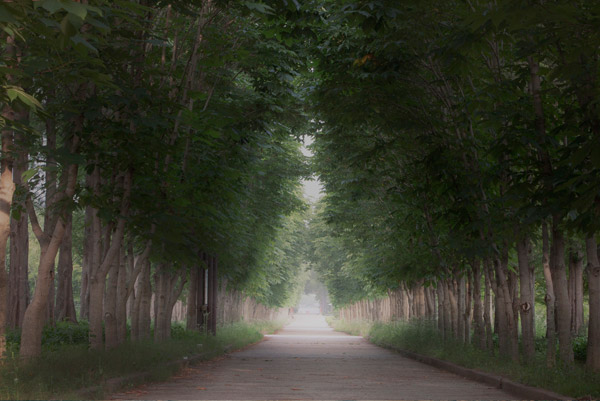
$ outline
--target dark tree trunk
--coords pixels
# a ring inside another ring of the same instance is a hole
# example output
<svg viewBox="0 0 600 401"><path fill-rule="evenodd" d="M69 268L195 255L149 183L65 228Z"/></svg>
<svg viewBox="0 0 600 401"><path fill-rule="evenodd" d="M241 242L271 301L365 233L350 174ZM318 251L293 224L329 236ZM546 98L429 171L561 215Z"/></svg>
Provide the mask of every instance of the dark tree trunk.
<svg viewBox="0 0 600 401"><path fill-rule="evenodd" d="M586 364L589 369L595 372L600 372L600 262L598 259L597 242L593 236L586 239L586 249L588 265L587 270L589 289L589 315L588 334L587 355Z"/></svg>
<svg viewBox="0 0 600 401"><path fill-rule="evenodd" d="M546 284L546 291L545 300L547 313L546 318L546 323L547 329L546 334L547 342L546 363L548 367L552 367L555 365L556 357L556 333L555 310L555 301L554 288L550 266L550 253L549 236L547 224L544 222L542 225L542 257L543 271Z"/></svg>
<svg viewBox="0 0 600 401"><path fill-rule="evenodd" d="M566 274L565 259L565 243L562 230L558 228L556 218L553 222L551 251L550 262L550 269L556 297L556 309L560 359L563 364L570 365L574 362L574 358L572 345L571 324L571 311L568 293L568 283Z"/></svg>
<svg viewBox="0 0 600 401"><path fill-rule="evenodd" d="M68 212L66 223L65 233L61 244L58 263L57 291L55 317L57 321L69 321L75 323L77 322L74 302L72 282L73 263L72 256L72 214Z"/></svg>
<svg viewBox="0 0 600 401"><path fill-rule="evenodd" d="M521 319L522 344L525 363L533 363L535 354L535 323L534 319L535 315L534 310L535 301L534 282L534 270L531 261L531 246L528 238L517 239L517 252L519 268L520 286L520 301L519 307Z"/></svg>
<svg viewBox="0 0 600 401"><path fill-rule="evenodd" d="M11 218L10 243L10 257L8 311L8 326L14 328L22 326L24 314L29 302L28 262L29 242L28 219L24 204L18 204L21 211L19 219ZM13 179L16 186L23 186L21 175L27 169L27 154L23 152L18 157L13 171Z"/></svg>
<svg viewBox="0 0 600 401"><path fill-rule="evenodd" d="M571 330L573 336L577 336L580 332L584 321L583 298L583 254L578 244L571 241L569 253L569 266L568 289L569 298L571 309Z"/></svg>

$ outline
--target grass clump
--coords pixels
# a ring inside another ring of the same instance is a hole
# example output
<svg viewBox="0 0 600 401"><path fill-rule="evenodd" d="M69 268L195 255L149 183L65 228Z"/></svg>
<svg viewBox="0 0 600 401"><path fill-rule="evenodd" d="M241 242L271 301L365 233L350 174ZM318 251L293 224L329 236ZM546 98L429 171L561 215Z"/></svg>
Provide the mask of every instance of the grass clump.
<svg viewBox="0 0 600 401"><path fill-rule="evenodd" d="M329 325L333 328L338 331L344 332L348 334L359 336L368 337L371 329L374 323L370 321L362 320L352 320L354 321L341 320L334 317L327 317L326 320Z"/></svg>
<svg viewBox="0 0 600 401"><path fill-rule="evenodd" d="M583 397L600 398L600 376L586 370L581 362L571 367L561 367L547 368L545 360L545 348L538 351L533 362L527 365L515 363L495 353L481 350L470 344L464 344L458 341L451 339L444 340L435 326L435 322L427 321L401 321L389 323L373 323L365 336L374 344L391 349L406 350L453 362L462 366L503 376L527 385L543 388L575 398ZM367 323L363 322L351 323L333 319L330 324L337 330L355 334L355 327L367 327ZM581 348L577 343L573 346Z"/></svg>
<svg viewBox="0 0 600 401"><path fill-rule="evenodd" d="M106 380L140 372L150 372L152 380L163 380L176 373L178 367L167 363L200 355L203 360L208 360L231 351L259 341L264 334L282 328L283 322L260 322L244 323L240 322L218 328L217 335L213 336L197 332L187 331L180 325L174 325L172 329L172 339L157 344L150 340L125 343L111 350L89 350L87 344L68 344L58 345L54 341L51 346L45 346L41 357L29 362L19 361L15 346L11 347L11 351L0 366L0 399L46 399L50 398L77 399L82 397L77 391L84 388L103 385ZM101 391L96 395L101 398L106 395Z"/></svg>

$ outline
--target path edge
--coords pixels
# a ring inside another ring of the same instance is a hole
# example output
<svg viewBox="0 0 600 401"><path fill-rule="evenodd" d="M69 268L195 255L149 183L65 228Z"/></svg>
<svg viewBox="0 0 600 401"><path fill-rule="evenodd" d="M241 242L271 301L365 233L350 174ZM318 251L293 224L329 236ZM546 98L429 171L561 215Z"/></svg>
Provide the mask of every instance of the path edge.
<svg viewBox="0 0 600 401"><path fill-rule="evenodd" d="M521 399L536 400L572 400L573 398L569 397L547 390L522 384L503 377L464 367L448 361L392 347L388 347L403 356L458 375L479 382L501 389Z"/></svg>

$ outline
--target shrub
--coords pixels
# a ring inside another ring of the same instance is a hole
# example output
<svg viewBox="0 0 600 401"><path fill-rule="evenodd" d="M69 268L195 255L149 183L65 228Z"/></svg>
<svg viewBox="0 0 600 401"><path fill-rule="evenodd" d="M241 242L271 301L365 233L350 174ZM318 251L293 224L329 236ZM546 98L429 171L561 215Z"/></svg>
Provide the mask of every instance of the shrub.
<svg viewBox="0 0 600 401"><path fill-rule="evenodd" d="M587 354L587 336L578 336L573 339L573 346L574 356L575 360L578 360L583 362L586 360Z"/></svg>
<svg viewBox="0 0 600 401"><path fill-rule="evenodd" d="M47 325L43 328L42 337L42 347L46 350L56 350L61 347L67 345L87 345L89 342L89 325L87 321L82 321L77 324L63 321L64 322L58 322L53 326ZM7 344L14 349L18 349L20 344L21 336L20 330L12 329L7 332Z"/></svg>

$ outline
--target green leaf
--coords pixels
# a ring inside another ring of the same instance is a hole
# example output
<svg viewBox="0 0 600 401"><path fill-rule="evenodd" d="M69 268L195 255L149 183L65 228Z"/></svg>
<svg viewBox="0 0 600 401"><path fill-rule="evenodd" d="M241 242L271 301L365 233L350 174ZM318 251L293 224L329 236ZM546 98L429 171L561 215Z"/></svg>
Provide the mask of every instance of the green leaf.
<svg viewBox="0 0 600 401"><path fill-rule="evenodd" d="M61 1L62 5L62 9L63 8L68 12L75 15L81 19L83 20L86 18L87 14L88 11L86 6L80 3L76 3L68 0L63 0Z"/></svg>
<svg viewBox="0 0 600 401"><path fill-rule="evenodd" d="M10 10L9 8L3 5L0 5L0 20L1 22L12 23L16 23L18 22L14 15Z"/></svg>
<svg viewBox="0 0 600 401"><path fill-rule="evenodd" d="M34 3L34 8L37 8L36 9L40 7L45 9L51 14L52 14L63 8L62 3L57 0L43 0Z"/></svg>
<svg viewBox="0 0 600 401"><path fill-rule="evenodd" d="M99 29L102 33L106 33L110 32L110 27L105 24L102 22L92 17L88 16L86 19L86 23L87 23Z"/></svg>
<svg viewBox="0 0 600 401"><path fill-rule="evenodd" d="M37 169L35 168L34 168L26 171L21 174L21 178L23 182L27 182L37 173Z"/></svg>
<svg viewBox="0 0 600 401"><path fill-rule="evenodd" d="M41 109L43 108L40 102L32 96L28 94L23 91L18 91L18 99L29 107L34 110L37 109Z"/></svg>
<svg viewBox="0 0 600 401"><path fill-rule="evenodd" d="M76 30L69 20L69 16L68 14L62 19L61 24L61 30L64 35L68 37L75 35L76 31Z"/></svg>
<svg viewBox="0 0 600 401"><path fill-rule="evenodd" d="M259 13L266 14L273 14L274 9L265 4L252 2L245 2L245 6L249 9L258 11Z"/></svg>
<svg viewBox="0 0 600 401"><path fill-rule="evenodd" d="M90 50L95 53L98 53L98 50L93 46L85 39L80 35L78 34L71 37L71 41L75 43L76 44L82 45L86 48Z"/></svg>
<svg viewBox="0 0 600 401"><path fill-rule="evenodd" d="M5 86L7 97L12 101L18 98L19 100L32 109L42 109L42 105L32 96L28 94L21 88L14 86Z"/></svg>
<svg viewBox="0 0 600 401"><path fill-rule="evenodd" d="M18 94L17 90L11 88L6 90L6 93L10 101L14 101L18 96Z"/></svg>

